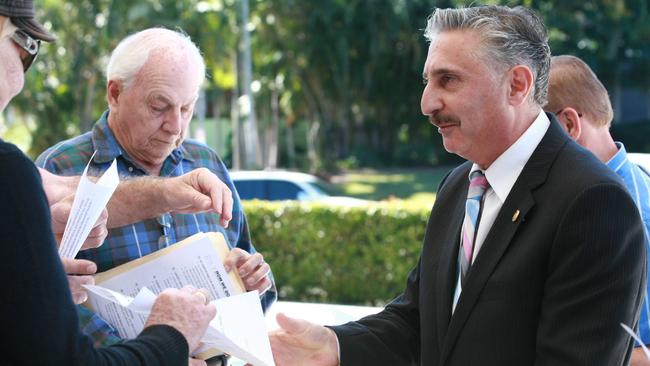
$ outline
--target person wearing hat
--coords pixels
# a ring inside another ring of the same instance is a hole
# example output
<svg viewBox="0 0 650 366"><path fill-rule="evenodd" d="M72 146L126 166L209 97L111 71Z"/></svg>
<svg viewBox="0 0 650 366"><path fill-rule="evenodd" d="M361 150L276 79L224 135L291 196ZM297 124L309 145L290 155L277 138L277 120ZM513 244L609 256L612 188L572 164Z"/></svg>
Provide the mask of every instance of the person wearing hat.
<svg viewBox="0 0 650 366"><path fill-rule="evenodd" d="M187 286L181 289L169 289L160 294L153 307L144 329L138 337L106 348L94 348L92 341L80 333L74 304L58 254L51 226L48 200L42 186L39 172L30 160L15 146L0 139L0 200L3 204L0 223L3 241L0 247L0 254L5 262L0 268L0 275L6 282L0 308L0 323L8 336L0 345L0 364L32 365L188 365L205 364L201 361L189 358L189 352L197 348L200 339L216 312L214 305L209 304L203 290ZM51 41L55 39L34 17L33 1L0 0L0 113L11 99L20 92L24 83L24 74L30 67L39 51L41 41Z"/></svg>
<svg viewBox="0 0 650 366"><path fill-rule="evenodd" d="M105 240L109 228L125 225L152 217L156 217L170 211L179 212L193 212L214 211L220 214L222 219L221 224L227 226L232 216L232 195L229 188L214 174L206 169L198 169L172 179L138 179L121 182L109 203L110 217L104 212L82 246L82 250L99 247ZM7 34L11 33L12 41L21 46L20 54L24 72L29 68L35 59L40 47L40 41L52 41L57 39L34 19L33 6L30 1L3 1L0 5L0 13L11 17L12 27L6 29ZM52 218L52 228L57 239L61 238L70 212L79 177L66 177L55 175L39 168L45 191L50 205ZM78 305L86 300L87 294L82 285L95 283L91 276L98 268L93 262L83 259L62 259L65 273L74 273L68 278L74 302ZM13 95L16 88L20 89L22 72L17 69L7 73L6 82L0 86L0 95ZM4 108L10 97L4 97L0 110ZM161 194L168 199L160 201ZM5 61L6 66L12 64Z"/></svg>
<svg viewBox="0 0 650 366"><path fill-rule="evenodd" d="M4 110L10 99L21 90L24 82L23 73L30 67L39 51L41 41L52 41L56 38L34 19L34 8L31 1L6 0L0 2L0 9L2 32L3 43L15 46L8 47L0 58L2 67L4 81L0 86L0 110ZM18 54L20 62L12 62Z"/></svg>

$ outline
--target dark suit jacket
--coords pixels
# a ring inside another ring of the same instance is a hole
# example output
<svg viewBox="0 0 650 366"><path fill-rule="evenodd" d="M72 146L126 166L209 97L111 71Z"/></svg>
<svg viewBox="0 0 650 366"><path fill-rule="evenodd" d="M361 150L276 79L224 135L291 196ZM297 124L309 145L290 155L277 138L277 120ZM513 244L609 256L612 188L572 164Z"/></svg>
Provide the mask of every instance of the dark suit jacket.
<svg viewBox="0 0 650 366"><path fill-rule="evenodd" d="M469 162L453 170L442 183L429 220L419 263L410 274L404 292L380 313L346 325L333 328L339 337L342 365L456 365L460 366L585 365L625 365L633 344L619 324L636 325L645 284L646 260L643 228L637 209L620 180L592 155L573 142L553 118L552 122L549 129L524 168L503 205L468 275L458 304L452 317L452 300L458 274L459 239L468 184Z"/></svg>

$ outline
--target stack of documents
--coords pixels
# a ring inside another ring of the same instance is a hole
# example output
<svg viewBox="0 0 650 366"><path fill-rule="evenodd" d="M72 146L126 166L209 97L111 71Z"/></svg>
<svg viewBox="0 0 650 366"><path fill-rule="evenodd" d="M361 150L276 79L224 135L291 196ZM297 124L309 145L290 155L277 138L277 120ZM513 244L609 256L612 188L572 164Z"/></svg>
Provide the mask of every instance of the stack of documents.
<svg viewBox="0 0 650 366"><path fill-rule="evenodd" d="M125 339L134 338L141 332L157 294L167 288L180 288L189 283L198 288L206 288L214 300L218 314L211 322L202 341L205 345L196 352L196 357L204 359L224 352L257 366L274 365L274 363L259 297L257 292L244 293L244 286L236 271L226 272L222 262L229 250L222 233L200 233L167 248L99 274L95 278L96 286L87 286L89 293L89 299L86 303L89 308L98 314L116 329L120 336Z"/></svg>

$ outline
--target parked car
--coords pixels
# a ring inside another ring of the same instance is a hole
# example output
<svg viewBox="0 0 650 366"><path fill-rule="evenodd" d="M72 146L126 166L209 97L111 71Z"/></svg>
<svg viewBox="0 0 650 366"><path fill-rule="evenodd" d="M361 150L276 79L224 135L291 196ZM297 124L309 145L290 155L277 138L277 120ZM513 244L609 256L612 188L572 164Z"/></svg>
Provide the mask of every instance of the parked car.
<svg viewBox="0 0 650 366"><path fill-rule="evenodd" d="M274 201L283 200L316 201L330 204L350 206L356 206L365 205L371 201L350 197L338 195L336 191L332 185L313 175L303 173L277 170L271 171L262 170L260 171L232 171L230 175L242 200L256 199Z"/></svg>

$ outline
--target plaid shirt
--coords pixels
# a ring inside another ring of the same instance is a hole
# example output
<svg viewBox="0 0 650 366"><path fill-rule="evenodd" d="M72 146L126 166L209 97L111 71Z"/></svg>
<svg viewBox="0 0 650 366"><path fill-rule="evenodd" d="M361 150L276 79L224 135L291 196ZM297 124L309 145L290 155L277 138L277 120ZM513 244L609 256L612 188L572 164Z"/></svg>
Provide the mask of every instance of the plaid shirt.
<svg viewBox="0 0 650 366"><path fill-rule="evenodd" d="M250 253L256 253L252 244L246 220L238 194L224 164L214 151L208 147L195 141L185 140L180 147L174 150L164 162L160 172L160 177L176 177L200 167L206 167L220 178L233 193L233 201L232 218L226 230L219 225L219 216L214 213L180 214L169 213L154 219L149 219L122 227L110 229L104 244L98 248L83 251L76 257L94 261L101 272L151 253L199 232L222 232L229 243ZM97 151L88 171L89 175L99 176L108 168L113 159L117 159L117 167L121 177L132 177L148 175L120 146L108 125L106 110L91 131L71 139L59 143L43 152L36 160L36 165L53 173L61 175L81 175L94 151ZM80 325L84 333L92 337L97 345L105 346L119 341L116 331L100 317L84 308L79 306ZM274 283L272 289L266 292L261 300L264 311L278 298Z"/></svg>

